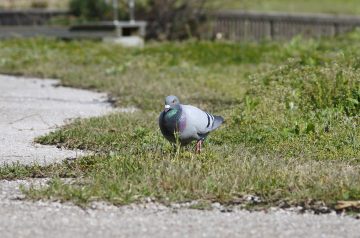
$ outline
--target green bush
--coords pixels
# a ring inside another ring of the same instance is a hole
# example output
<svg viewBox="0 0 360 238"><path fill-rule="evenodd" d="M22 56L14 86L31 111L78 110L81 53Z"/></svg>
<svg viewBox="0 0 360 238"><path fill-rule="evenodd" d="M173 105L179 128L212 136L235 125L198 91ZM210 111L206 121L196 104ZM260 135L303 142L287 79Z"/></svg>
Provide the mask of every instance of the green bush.
<svg viewBox="0 0 360 238"><path fill-rule="evenodd" d="M238 134L229 139L242 142L248 145L261 147L265 144L278 154L287 157L303 157L321 159L358 158L360 146L359 136L360 94L360 72L357 68L358 62L356 55L350 52L345 58L342 54L335 55L330 53L326 58L320 49L316 46L313 53L301 52L299 56L268 72L250 77L252 84L241 106L233 112L230 129ZM323 59L317 63L304 63L304 59L315 58L322 54ZM224 129L219 133L229 134Z"/></svg>
<svg viewBox="0 0 360 238"><path fill-rule="evenodd" d="M148 37L163 40L186 39L186 38L197 37L201 35L206 22L205 6L206 0L147 0L148 5L143 9L144 13L143 12L144 19L148 21Z"/></svg>
<svg viewBox="0 0 360 238"><path fill-rule="evenodd" d="M104 1L106 0L71 0L69 4L69 8L71 13L76 16L79 17L84 20L97 20L110 19L112 11L111 10L111 6Z"/></svg>
<svg viewBox="0 0 360 238"><path fill-rule="evenodd" d="M33 8L44 9L48 7L48 3L45 1L37 0L39 1L35 1L31 3L31 7Z"/></svg>

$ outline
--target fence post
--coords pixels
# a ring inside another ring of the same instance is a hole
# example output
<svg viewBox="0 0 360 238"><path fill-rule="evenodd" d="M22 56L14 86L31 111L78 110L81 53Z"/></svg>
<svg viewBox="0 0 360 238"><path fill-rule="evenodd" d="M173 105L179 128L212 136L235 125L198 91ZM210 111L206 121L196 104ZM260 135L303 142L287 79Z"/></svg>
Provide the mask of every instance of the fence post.
<svg viewBox="0 0 360 238"><path fill-rule="evenodd" d="M337 36L339 33L339 24L335 23L333 24L334 32L334 36Z"/></svg>
<svg viewBox="0 0 360 238"><path fill-rule="evenodd" d="M269 21L270 27L270 39L273 40L274 40L275 36L273 35L275 34L274 29L274 21L272 20Z"/></svg>

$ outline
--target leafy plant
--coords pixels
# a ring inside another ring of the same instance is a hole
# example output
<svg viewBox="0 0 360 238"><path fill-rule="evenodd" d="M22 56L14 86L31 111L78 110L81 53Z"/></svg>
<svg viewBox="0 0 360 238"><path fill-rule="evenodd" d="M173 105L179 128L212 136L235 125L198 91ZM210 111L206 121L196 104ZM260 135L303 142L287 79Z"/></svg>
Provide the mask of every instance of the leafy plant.
<svg viewBox="0 0 360 238"><path fill-rule="evenodd" d="M165 40L182 39L194 37L198 37L202 33L201 30L207 20L205 14L206 10L205 5L208 0L149 0L146 7L142 11L143 18L149 22L147 29L149 38L153 38L161 40Z"/></svg>
<svg viewBox="0 0 360 238"><path fill-rule="evenodd" d="M110 19L111 17L111 6L104 0L71 0L69 3L69 8L71 13L76 16L79 17L84 20L99 20Z"/></svg>

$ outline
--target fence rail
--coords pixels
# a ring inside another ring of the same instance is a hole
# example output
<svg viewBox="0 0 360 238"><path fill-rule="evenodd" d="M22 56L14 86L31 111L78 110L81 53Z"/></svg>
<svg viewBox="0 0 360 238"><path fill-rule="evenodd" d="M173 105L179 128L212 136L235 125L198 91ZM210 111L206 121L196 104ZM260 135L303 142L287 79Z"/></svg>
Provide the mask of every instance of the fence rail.
<svg viewBox="0 0 360 238"><path fill-rule="evenodd" d="M62 39L88 39L99 40L108 37L116 37L116 33L113 31L104 30L100 31L72 31L69 27L63 26L57 26L35 25L33 26L0 26L0 39L14 38L19 37L32 37L41 36L52 37Z"/></svg>
<svg viewBox="0 0 360 238"><path fill-rule="evenodd" d="M244 40L281 39L289 39L297 35L301 35L305 37L312 37L333 36L350 31L357 27L360 27L360 17L352 16L338 16L323 14L296 14L274 13L264 13L237 11L219 11L214 14L211 26L213 36L217 35L229 40L238 41Z"/></svg>
<svg viewBox="0 0 360 238"><path fill-rule="evenodd" d="M0 10L0 25L12 26L25 25L42 25L47 23L52 17L59 16L63 16L68 15L68 11L50 10L40 10L35 9L31 10Z"/></svg>

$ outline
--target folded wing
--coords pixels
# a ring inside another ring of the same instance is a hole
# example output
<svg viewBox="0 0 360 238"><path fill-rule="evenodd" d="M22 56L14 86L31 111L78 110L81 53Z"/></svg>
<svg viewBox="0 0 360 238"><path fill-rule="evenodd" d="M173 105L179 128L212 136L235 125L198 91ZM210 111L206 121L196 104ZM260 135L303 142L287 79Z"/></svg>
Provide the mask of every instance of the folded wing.
<svg viewBox="0 0 360 238"><path fill-rule="evenodd" d="M224 121L224 119L223 118L219 116L215 116L196 107L189 105L182 105L183 109L186 114L187 124L187 129L190 131L195 132L200 135L205 135L219 127Z"/></svg>

